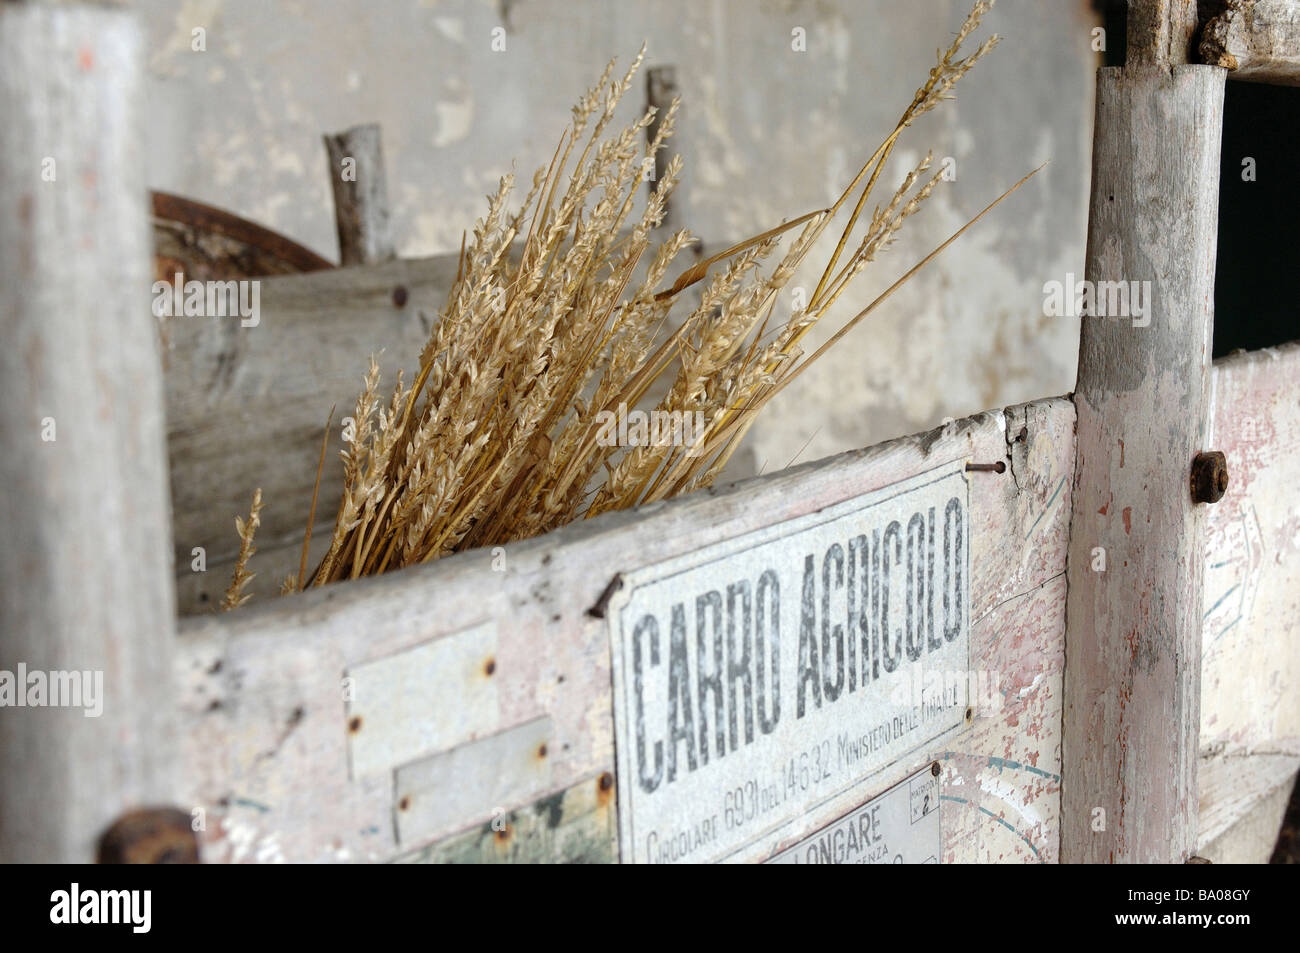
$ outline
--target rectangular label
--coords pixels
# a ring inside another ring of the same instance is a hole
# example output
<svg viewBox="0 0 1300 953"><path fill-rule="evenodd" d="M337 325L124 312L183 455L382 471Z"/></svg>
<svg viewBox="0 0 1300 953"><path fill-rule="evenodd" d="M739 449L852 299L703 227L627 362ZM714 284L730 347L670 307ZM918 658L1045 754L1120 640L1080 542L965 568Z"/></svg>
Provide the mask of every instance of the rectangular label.
<svg viewBox="0 0 1300 953"><path fill-rule="evenodd" d="M495 622L485 622L471 628L427 642L394 655L355 666L345 673L349 680L345 717L352 778L390 771L397 766L452 747L496 730L500 718L496 679L486 670L496 655L497 636Z"/></svg>
<svg viewBox="0 0 1300 953"><path fill-rule="evenodd" d="M807 829L810 812L832 810L859 792L874 773L963 724L969 651L969 493L962 460L889 487L629 574L609 606L622 862L696 862L762 858L780 842Z"/></svg>
<svg viewBox="0 0 1300 953"><path fill-rule="evenodd" d="M780 864L912 864L939 863L942 853L938 781L927 768L795 845L771 858L767 863Z"/></svg>

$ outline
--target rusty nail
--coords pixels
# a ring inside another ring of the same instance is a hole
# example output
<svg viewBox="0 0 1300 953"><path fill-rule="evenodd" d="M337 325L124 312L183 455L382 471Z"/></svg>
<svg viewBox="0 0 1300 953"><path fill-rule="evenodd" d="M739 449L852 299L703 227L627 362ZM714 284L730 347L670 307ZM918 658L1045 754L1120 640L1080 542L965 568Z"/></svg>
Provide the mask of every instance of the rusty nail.
<svg viewBox="0 0 1300 953"><path fill-rule="evenodd" d="M498 840L504 841L508 839L510 835L510 828L508 824L507 825L497 830L496 833Z"/></svg>
<svg viewBox="0 0 1300 953"><path fill-rule="evenodd" d="M969 723L973 720L973 707L968 707L965 712L965 721Z"/></svg>
<svg viewBox="0 0 1300 953"><path fill-rule="evenodd" d="M133 811L122 816L105 831L98 843L97 861L101 864L141 863L146 864L199 864L198 845L190 814L175 807L153 807Z"/></svg>
<svg viewBox="0 0 1300 953"><path fill-rule="evenodd" d="M400 800L398 806L400 811L407 811L410 806L410 800L409 796L403 796Z"/></svg>
<svg viewBox="0 0 1300 953"><path fill-rule="evenodd" d="M976 471L981 472L988 472L1003 473L1006 469L1006 465L1004 461L998 461L994 463L967 463L964 469L968 472Z"/></svg>
<svg viewBox="0 0 1300 953"><path fill-rule="evenodd" d="M1191 479L1191 488L1193 503L1217 503L1225 494L1228 484L1228 475L1224 453L1217 451L1197 453L1192 462Z"/></svg>
<svg viewBox="0 0 1300 953"><path fill-rule="evenodd" d="M359 732L362 726L362 718L359 716L353 716L348 723L348 728L351 733L355 733Z"/></svg>
<svg viewBox="0 0 1300 953"><path fill-rule="evenodd" d="M931 766L931 772L932 776L937 777L941 774L941 767L938 761L934 761Z"/></svg>
<svg viewBox="0 0 1300 953"><path fill-rule="evenodd" d="M608 791L613 787L614 779L613 774L607 771L601 774L598 780L598 786L601 791Z"/></svg>
<svg viewBox="0 0 1300 953"><path fill-rule="evenodd" d="M408 292L404 285L398 285L393 289L392 296L392 300L395 307L401 308L407 303L408 297Z"/></svg>
<svg viewBox="0 0 1300 953"><path fill-rule="evenodd" d="M587 615L594 618L604 619L608 604L616 591L622 588L623 582L621 573L616 573L602 592L593 606L587 610Z"/></svg>
<svg viewBox="0 0 1300 953"><path fill-rule="evenodd" d="M537 753L539 758L545 758L548 753L548 746L544 743L538 747Z"/></svg>
<svg viewBox="0 0 1300 953"><path fill-rule="evenodd" d="M494 657L487 660L484 666L484 671L486 675L491 676L493 675L496 669L496 661Z"/></svg>

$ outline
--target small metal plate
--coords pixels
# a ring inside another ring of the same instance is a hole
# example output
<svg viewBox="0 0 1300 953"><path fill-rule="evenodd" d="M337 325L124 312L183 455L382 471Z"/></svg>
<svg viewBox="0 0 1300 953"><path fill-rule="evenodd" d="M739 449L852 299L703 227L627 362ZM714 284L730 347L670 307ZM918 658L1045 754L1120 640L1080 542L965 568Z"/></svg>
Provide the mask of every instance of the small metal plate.
<svg viewBox="0 0 1300 953"><path fill-rule="evenodd" d="M916 774L843 817L768 860L771 864L914 864L939 863L942 851L938 778L927 769Z"/></svg>
<svg viewBox="0 0 1300 953"><path fill-rule="evenodd" d="M475 627L430 641L405 651L351 668L347 674L351 681L351 696L345 710L352 778L380 773L496 731L500 718L497 688L499 677L495 676L497 635L494 622L485 622Z"/></svg>

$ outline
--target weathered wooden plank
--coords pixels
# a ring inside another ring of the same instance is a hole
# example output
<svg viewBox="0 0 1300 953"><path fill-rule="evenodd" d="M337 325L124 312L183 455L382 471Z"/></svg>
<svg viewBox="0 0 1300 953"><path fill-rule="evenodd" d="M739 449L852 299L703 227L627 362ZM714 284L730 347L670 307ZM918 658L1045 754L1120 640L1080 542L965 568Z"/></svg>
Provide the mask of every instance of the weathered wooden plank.
<svg viewBox="0 0 1300 953"><path fill-rule="evenodd" d="M232 518L247 511L254 488L261 486L266 503L258 536L257 578L252 591L273 596L283 575L297 571L301 541L309 510L323 431L331 405L337 406L321 487L318 520L330 526L342 489L337 453L344 448L342 419L353 412L369 354L376 353L387 382L419 353L456 272L455 257L435 257L259 280L260 320L246 328L238 318L177 316L162 319L176 571L180 612L187 615L216 605L230 578L230 564L238 547ZM195 547L204 549L207 572L194 572ZM315 542L323 546L329 534L319 533Z"/></svg>
<svg viewBox="0 0 1300 953"><path fill-rule="evenodd" d="M1059 588L1045 585L1063 573L1073 454L1073 409L1067 401L1050 400L964 420L947 428L631 512L616 513L493 552L475 551L420 568L272 600L230 614L192 619L184 625L178 674L187 796L208 813L207 858L231 860L283 857L290 860L387 859L426 846L401 840L394 820L397 770L351 778L344 676L357 667L437 640L490 619L497 621L497 723L479 725L458 743L468 745L540 718L550 718L547 759L553 792L613 769L609 650L606 624L585 614L616 572L625 572L835 504L958 459L1010 462L1005 473L971 473L972 651L1015 697L974 716L978 727L941 750L921 752L881 773L880 790L945 754L945 791L976 805L951 851L964 860L1014 855L1017 849L1001 841L1004 819L1029 836L1041 856L1053 856L1057 788L1041 774L1059 775L1059 722L1055 684L1063 654L1063 611ZM473 815L421 834L428 844L490 821L495 807L513 810L537 799L531 775L504 772L508 783ZM834 818L811 813L808 831ZM983 835L971 835L975 823L994 825ZM449 711L459 702L449 693L443 700ZM1010 760L1035 770L1009 769Z"/></svg>
<svg viewBox="0 0 1300 953"><path fill-rule="evenodd" d="M1126 64L1131 67L1160 65L1165 67L1189 63L1197 27L1197 0L1129 0L1127 14L1127 37Z"/></svg>
<svg viewBox="0 0 1300 953"><path fill-rule="evenodd" d="M1205 66L1143 67L1099 71L1086 275L1089 282L1124 282L1130 306L1117 316L1098 301L1083 322L1077 390L1078 436L1070 549L1062 834L1062 859L1069 862L1183 862L1195 846L1204 506L1194 506L1188 487L1192 457L1205 446L1224 72ZM1134 289L1146 304L1136 309Z"/></svg>
<svg viewBox="0 0 1300 953"><path fill-rule="evenodd" d="M1199 44L1201 62L1229 69L1228 79L1284 85L1300 85L1300 4L1293 0L1226 0L1222 10L1205 24Z"/></svg>
<svg viewBox="0 0 1300 953"><path fill-rule="evenodd" d="M0 4L0 328L5 344L0 350L0 515L6 538L0 550L0 669L6 706L0 716L0 860L7 862L90 862L103 829L126 809L168 800L173 756L169 736L174 603L171 581L162 392L157 346L148 310L150 259L139 106L143 50L135 19L120 10L86 4ZM51 679L41 700L31 696L20 666ZM14 689L35 707L15 707Z"/></svg>
<svg viewBox="0 0 1300 953"><path fill-rule="evenodd" d="M1227 455L1230 488L1222 501L1211 508L1206 534L1205 587L1202 633L1202 703L1200 729L1202 846L1253 810L1300 765L1300 555L1300 505L1294 492L1300 481L1300 403L1300 343L1231 356L1214 364L1211 443ZM1270 766L1277 770L1252 770L1251 764Z"/></svg>

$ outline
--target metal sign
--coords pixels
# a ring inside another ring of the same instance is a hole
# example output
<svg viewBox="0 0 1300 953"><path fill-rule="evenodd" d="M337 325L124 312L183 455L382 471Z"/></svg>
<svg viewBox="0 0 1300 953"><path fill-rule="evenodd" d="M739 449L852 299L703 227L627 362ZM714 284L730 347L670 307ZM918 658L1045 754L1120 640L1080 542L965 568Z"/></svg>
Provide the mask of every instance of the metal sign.
<svg viewBox="0 0 1300 953"><path fill-rule="evenodd" d="M887 488L627 575L608 612L612 654L621 858L625 862L696 862L761 858L819 817L865 796L872 775L964 723L969 652L969 492L961 460Z"/></svg>
<svg viewBox="0 0 1300 953"><path fill-rule="evenodd" d="M927 768L795 845L771 858L767 863L778 864L912 864L939 863L942 851L938 778Z"/></svg>

